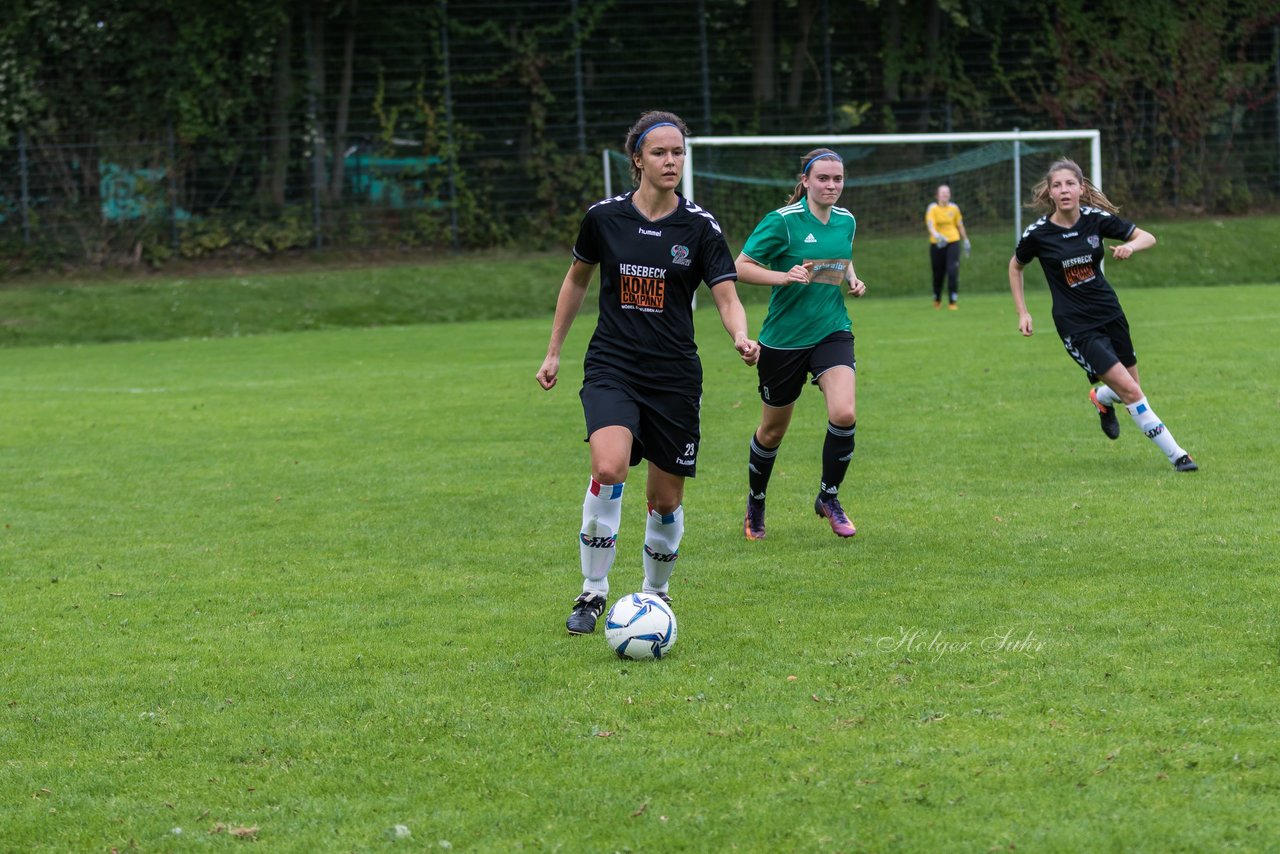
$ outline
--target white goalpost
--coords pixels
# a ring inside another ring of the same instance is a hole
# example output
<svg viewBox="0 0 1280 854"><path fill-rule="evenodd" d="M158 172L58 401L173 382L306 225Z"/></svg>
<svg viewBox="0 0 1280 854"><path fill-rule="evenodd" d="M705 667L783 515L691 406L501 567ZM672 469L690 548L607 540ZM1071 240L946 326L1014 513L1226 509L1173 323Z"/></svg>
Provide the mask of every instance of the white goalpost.
<svg viewBox="0 0 1280 854"><path fill-rule="evenodd" d="M1102 187L1101 134L1097 129L1013 131L900 134L827 134L688 137L682 187L682 195L712 210L729 232L736 234L752 226L764 212L781 205L794 182L800 156L807 150L823 146L838 151L845 160L846 186L861 221L884 232L922 229L924 209L938 183L949 183L969 225L1013 226L1015 242L1023 230L1024 180L1039 180L1038 170L1063 154L1077 159L1095 186ZM626 176L627 160L619 151L603 151L606 197L614 195L614 170ZM1022 173L1024 158L1036 164L1027 176Z"/></svg>

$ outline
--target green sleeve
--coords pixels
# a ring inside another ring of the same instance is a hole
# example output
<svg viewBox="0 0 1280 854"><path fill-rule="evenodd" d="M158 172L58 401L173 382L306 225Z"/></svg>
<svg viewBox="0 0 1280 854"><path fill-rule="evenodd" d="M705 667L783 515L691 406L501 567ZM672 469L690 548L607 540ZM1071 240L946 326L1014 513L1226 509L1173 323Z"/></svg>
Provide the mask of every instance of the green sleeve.
<svg viewBox="0 0 1280 854"><path fill-rule="evenodd" d="M759 264L772 268L787 252L790 242L789 231L783 217L775 211L764 217L747 240L741 252Z"/></svg>

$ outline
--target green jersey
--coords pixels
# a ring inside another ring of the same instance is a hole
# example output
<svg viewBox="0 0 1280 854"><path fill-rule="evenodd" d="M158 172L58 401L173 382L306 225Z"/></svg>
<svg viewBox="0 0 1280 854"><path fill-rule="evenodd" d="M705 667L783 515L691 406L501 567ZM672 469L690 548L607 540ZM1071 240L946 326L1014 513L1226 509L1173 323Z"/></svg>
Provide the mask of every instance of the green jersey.
<svg viewBox="0 0 1280 854"><path fill-rule="evenodd" d="M851 264L852 244L856 228L856 218L845 208L833 206L828 223L824 224L809 211L806 196L796 202L767 214L749 237L742 251L747 258L775 271L788 271L791 267L810 261L814 263L811 283L773 286L768 311L758 338L760 344L777 349L796 349L812 346L834 332L852 330L845 303L846 273Z"/></svg>

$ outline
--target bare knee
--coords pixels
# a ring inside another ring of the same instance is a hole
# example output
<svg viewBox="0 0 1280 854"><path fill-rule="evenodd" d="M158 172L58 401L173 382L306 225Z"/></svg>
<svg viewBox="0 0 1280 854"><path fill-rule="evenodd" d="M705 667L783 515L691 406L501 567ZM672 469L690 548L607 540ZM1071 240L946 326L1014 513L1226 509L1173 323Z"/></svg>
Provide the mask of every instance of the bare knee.
<svg viewBox="0 0 1280 854"><path fill-rule="evenodd" d="M1144 393L1136 380L1128 380L1130 381L1118 383L1112 386L1112 390L1118 395L1123 403L1127 405L1133 404L1143 399Z"/></svg>
<svg viewBox="0 0 1280 854"><path fill-rule="evenodd" d="M757 430L755 434L757 442L767 448L775 448L779 446L785 435L786 431L786 425L778 426L771 426L762 424Z"/></svg>
<svg viewBox="0 0 1280 854"><path fill-rule="evenodd" d="M672 513L681 506L681 500L670 496L661 497L655 496L648 501L650 507L658 513L664 515Z"/></svg>
<svg viewBox="0 0 1280 854"><path fill-rule="evenodd" d="M624 459L619 461L604 461L593 464L592 477L601 484L616 484L625 482L628 474L629 467Z"/></svg>
<svg viewBox="0 0 1280 854"><path fill-rule="evenodd" d="M1132 405L1142 400L1145 396L1139 387L1133 386L1131 389L1123 391L1119 390L1115 390L1125 405Z"/></svg>
<svg viewBox="0 0 1280 854"><path fill-rule="evenodd" d="M651 508L661 514L667 514L672 513L681 506L683 498L683 479L669 481L660 477L654 477L651 467L646 497L648 503Z"/></svg>
<svg viewBox="0 0 1280 854"><path fill-rule="evenodd" d="M833 424L840 427L846 427L853 426L856 422L856 408L852 405L845 407L838 407L828 413L829 421Z"/></svg>

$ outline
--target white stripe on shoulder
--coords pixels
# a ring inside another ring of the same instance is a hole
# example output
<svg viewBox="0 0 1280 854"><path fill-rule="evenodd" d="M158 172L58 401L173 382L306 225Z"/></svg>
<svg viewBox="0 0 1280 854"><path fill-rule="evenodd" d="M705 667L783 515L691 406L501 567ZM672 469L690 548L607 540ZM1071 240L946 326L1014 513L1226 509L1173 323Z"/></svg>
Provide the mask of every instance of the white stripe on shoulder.
<svg viewBox="0 0 1280 854"><path fill-rule="evenodd" d="M710 212L702 208L691 200L682 197L685 209L690 212L706 218L718 235L723 232L718 222Z"/></svg>
<svg viewBox="0 0 1280 854"><path fill-rule="evenodd" d="M1037 228L1044 225L1048 219L1047 215L1041 217L1027 227L1024 231L1022 235L1023 238L1027 237L1033 231Z"/></svg>
<svg viewBox="0 0 1280 854"><path fill-rule="evenodd" d="M802 203L798 202L791 205L785 206L776 210L775 212L784 217L791 214L803 212L805 209Z"/></svg>
<svg viewBox="0 0 1280 854"><path fill-rule="evenodd" d="M630 190L629 192L601 200L591 205L588 209L589 210L605 205L625 200L630 194Z"/></svg>
<svg viewBox="0 0 1280 854"><path fill-rule="evenodd" d="M1081 206L1081 215L1095 213L1101 216L1111 216L1112 214L1104 209L1090 206Z"/></svg>
<svg viewBox="0 0 1280 854"><path fill-rule="evenodd" d="M836 206L832 206L832 212L836 214L849 217L854 219L854 215L847 209L842 207Z"/></svg>

